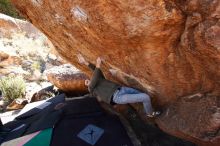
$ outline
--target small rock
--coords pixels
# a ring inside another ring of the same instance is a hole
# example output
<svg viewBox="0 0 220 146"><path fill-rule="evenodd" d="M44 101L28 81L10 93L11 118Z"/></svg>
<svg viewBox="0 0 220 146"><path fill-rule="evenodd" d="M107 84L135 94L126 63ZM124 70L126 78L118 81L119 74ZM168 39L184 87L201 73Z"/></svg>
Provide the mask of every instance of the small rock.
<svg viewBox="0 0 220 146"><path fill-rule="evenodd" d="M77 69L72 66L68 64L63 65L58 67L55 67L51 69L46 72L48 80L57 87L62 90L66 92L81 94L89 92L88 91L88 90L84 83L85 80L89 78L83 73Z"/></svg>
<svg viewBox="0 0 220 146"><path fill-rule="evenodd" d="M6 110L16 110L21 109L29 102L25 99L24 99L18 98L20 99L16 99L11 103L7 106Z"/></svg>

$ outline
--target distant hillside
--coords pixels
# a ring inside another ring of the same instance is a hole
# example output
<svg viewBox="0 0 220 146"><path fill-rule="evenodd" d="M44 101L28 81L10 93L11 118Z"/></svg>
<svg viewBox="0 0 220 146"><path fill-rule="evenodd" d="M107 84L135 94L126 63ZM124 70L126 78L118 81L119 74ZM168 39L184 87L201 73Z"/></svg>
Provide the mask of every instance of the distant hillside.
<svg viewBox="0 0 220 146"><path fill-rule="evenodd" d="M22 18L19 14L17 10L15 8L11 3L10 0L0 0L0 13L1 13L11 16L15 18Z"/></svg>

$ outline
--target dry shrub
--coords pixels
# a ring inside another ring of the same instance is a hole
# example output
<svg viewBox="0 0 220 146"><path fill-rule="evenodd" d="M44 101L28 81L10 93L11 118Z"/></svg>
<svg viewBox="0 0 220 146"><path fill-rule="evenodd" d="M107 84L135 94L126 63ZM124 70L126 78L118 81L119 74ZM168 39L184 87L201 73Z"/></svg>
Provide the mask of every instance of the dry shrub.
<svg viewBox="0 0 220 146"><path fill-rule="evenodd" d="M10 102L14 100L15 99L19 98L23 98L25 94L26 86L25 82L21 76L18 76L10 75L6 77L2 77L0 80L0 90L2 91L3 99L6 101Z"/></svg>

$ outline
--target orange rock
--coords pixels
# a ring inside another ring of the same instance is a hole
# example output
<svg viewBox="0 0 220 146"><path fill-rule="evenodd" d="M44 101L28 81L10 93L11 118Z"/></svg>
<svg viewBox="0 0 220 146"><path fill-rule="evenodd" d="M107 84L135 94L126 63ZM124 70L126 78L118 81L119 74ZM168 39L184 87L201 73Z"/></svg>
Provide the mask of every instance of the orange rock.
<svg viewBox="0 0 220 146"><path fill-rule="evenodd" d="M0 61L0 67L6 67L12 65L21 65L22 59L20 57L16 56L9 56L8 58L3 60L4 61Z"/></svg>
<svg viewBox="0 0 220 146"><path fill-rule="evenodd" d="M219 127L220 119L219 121L220 112L218 107L219 105L220 97L219 97L208 95L194 94L196 95L191 96L187 96L180 99L176 102L172 104L169 105L169 106L160 117L156 120L161 129L170 133L173 135L180 137L184 137L191 141L192 141L202 146L219 146L219 138L218 140L219 132ZM187 135L190 133L190 136Z"/></svg>
<svg viewBox="0 0 220 146"><path fill-rule="evenodd" d="M166 108L179 101L183 97L197 93L204 95L210 94L206 97L220 97L220 53L219 49L220 9L220 0L192 0L188 1L180 0L132 0L128 1L118 0L107 1L97 0L88 1L82 0L77 0L65 2L61 1L55 1L51 2L50 0L38 1L28 0L20 2L12 0L18 9L36 26L45 33L56 47L58 53L60 54L67 60L91 76L91 73L87 68L78 64L76 55L80 52L88 60L94 63L98 56L102 56L105 60L103 70L107 78L112 80L113 78L108 71L111 68L117 69L118 73L115 80L123 84L146 91L153 96L154 105L166 111ZM204 138L194 136L203 135L202 130L196 134L191 131L181 131L181 125L176 124L176 132L184 132L184 135L178 135L186 139L198 138L200 142L204 142ZM220 134L216 132L208 142L212 143L212 140L220 138ZM168 127L173 126L168 124L163 117L159 123ZM214 131L220 131L220 123L217 122ZM175 113L171 116L179 116L184 108ZM200 113L189 112L187 116L191 117ZM214 99L210 106L216 106L220 108ZM181 119L186 122L190 120L184 116ZM200 110L201 106L196 106L195 112ZM213 128L210 122L206 123ZM208 131L205 127L203 131ZM168 130L167 132L173 133Z"/></svg>
<svg viewBox="0 0 220 146"><path fill-rule="evenodd" d="M2 61L9 58L9 55L6 53L2 51L0 51L0 61Z"/></svg>
<svg viewBox="0 0 220 146"><path fill-rule="evenodd" d="M25 99L15 99L13 102L8 105L6 109L9 110L16 110L21 109L29 102Z"/></svg>
<svg viewBox="0 0 220 146"><path fill-rule="evenodd" d="M69 93L84 94L88 92L88 90L84 83L87 78L88 80L88 77L83 73L70 66L65 65L61 65L63 66L55 67L47 71L47 76L48 80L58 88L61 89L61 90Z"/></svg>

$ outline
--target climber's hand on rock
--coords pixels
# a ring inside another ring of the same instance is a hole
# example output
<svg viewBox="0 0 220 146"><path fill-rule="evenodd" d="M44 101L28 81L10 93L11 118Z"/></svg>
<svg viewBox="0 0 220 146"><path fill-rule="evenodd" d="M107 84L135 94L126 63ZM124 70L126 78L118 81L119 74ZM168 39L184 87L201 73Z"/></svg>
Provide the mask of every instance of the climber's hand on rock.
<svg viewBox="0 0 220 146"><path fill-rule="evenodd" d="M80 64L83 64L88 66L89 64L84 58L81 54L78 54L77 57Z"/></svg>
<svg viewBox="0 0 220 146"><path fill-rule="evenodd" d="M98 57L96 63L96 67L99 68L100 68L103 60L102 61L101 57Z"/></svg>

